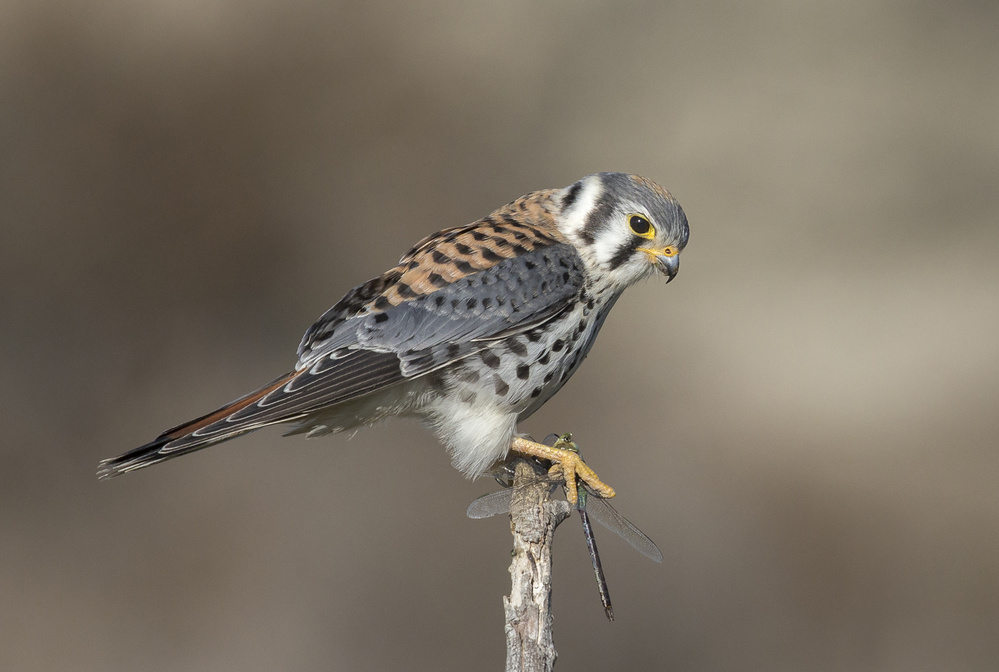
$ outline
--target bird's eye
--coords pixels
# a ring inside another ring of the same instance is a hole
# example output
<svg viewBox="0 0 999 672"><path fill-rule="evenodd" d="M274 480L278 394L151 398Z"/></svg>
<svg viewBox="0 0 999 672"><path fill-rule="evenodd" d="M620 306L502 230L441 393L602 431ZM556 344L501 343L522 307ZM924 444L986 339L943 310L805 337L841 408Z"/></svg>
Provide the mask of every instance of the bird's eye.
<svg viewBox="0 0 999 672"><path fill-rule="evenodd" d="M644 238L651 239L655 237L655 231L648 219L642 215L634 214L629 216L629 225L632 231L637 235Z"/></svg>

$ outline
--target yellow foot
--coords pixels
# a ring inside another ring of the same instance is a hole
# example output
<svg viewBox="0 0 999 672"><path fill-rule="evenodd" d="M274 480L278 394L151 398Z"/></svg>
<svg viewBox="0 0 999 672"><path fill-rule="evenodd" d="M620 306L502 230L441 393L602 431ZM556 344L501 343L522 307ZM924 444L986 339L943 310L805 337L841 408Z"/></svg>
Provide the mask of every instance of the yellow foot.
<svg viewBox="0 0 999 672"><path fill-rule="evenodd" d="M566 498L573 506L577 506L578 496L576 477L580 478L597 495L604 498L615 497L615 490L602 482L594 471L583 461L571 440L571 436L567 434L561 436L552 447L519 437L513 439L511 448L514 452L547 460L555 463L549 471L552 476L559 476L564 479L567 491Z"/></svg>

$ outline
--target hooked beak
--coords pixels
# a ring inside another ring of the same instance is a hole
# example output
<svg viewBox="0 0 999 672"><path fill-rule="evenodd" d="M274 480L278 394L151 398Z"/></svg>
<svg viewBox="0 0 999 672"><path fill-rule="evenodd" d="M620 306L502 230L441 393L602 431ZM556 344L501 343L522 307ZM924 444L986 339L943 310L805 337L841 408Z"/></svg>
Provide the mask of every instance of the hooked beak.
<svg viewBox="0 0 999 672"><path fill-rule="evenodd" d="M667 284L676 276L679 266L679 249L674 246L670 245L663 248L638 248L649 256L649 261L654 264L657 270L667 277Z"/></svg>
<svg viewBox="0 0 999 672"><path fill-rule="evenodd" d="M670 256L662 255L657 255L655 263L658 269L667 277L666 284L668 284L677 274L679 267L679 255Z"/></svg>

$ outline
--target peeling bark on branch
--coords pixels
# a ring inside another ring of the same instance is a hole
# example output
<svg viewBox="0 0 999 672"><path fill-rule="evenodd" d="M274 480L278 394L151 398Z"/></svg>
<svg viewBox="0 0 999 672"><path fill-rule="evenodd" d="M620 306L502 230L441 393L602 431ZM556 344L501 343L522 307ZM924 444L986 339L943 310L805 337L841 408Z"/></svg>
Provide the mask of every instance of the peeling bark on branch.
<svg viewBox="0 0 999 672"><path fill-rule="evenodd" d="M503 600L506 619L507 660L506 672L546 672L551 670L557 657L552 636L551 590L552 544L556 526L572 514L568 502L551 499L550 495L556 483L538 477L540 472L534 464L522 460L517 464L510 510L511 530L514 537L513 559L510 568L512 586L511 595Z"/></svg>

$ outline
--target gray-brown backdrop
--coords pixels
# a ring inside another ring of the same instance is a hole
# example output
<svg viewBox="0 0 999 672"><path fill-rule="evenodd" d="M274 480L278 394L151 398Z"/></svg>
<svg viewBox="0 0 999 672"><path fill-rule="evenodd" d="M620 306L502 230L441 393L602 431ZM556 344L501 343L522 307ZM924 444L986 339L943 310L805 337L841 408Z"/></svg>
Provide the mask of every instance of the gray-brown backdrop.
<svg viewBox="0 0 999 672"><path fill-rule="evenodd" d="M688 212L692 233L676 283L647 282L623 297L581 373L523 428L537 436L571 429L598 472L621 493L616 506L661 544L666 562L654 566L608 533L599 535L619 621L603 621L577 522L561 530L556 549L555 634L562 668L580 670L995 670L999 656L999 13L990 2L448 2L106 1L16 0L0 7L0 409L0 667L4 670L496 670L503 664L502 608L510 541L504 521L467 521L463 509L491 483L464 481L428 432L401 420L349 437L281 439L273 429L104 484L95 481L95 464L270 380L292 366L298 337L342 292L388 268L414 241L439 228L469 222L530 189L563 186L591 171L622 170L644 174L670 188Z"/></svg>

